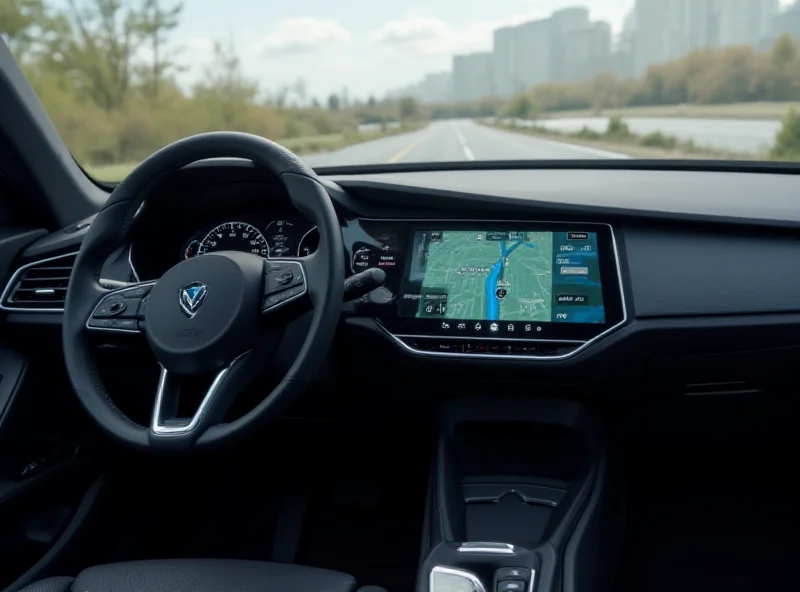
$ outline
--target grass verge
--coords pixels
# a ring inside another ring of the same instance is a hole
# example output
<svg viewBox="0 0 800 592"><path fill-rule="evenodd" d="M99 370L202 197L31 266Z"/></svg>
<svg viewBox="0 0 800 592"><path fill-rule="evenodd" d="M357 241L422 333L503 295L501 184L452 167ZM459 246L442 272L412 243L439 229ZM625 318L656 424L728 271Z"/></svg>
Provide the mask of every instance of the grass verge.
<svg viewBox="0 0 800 592"><path fill-rule="evenodd" d="M356 131L323 135L281 139L276 141L297 155L305 155L323 153L368 141L409 132L423 128L427 124L407 124L400 128L374 131ZM85 171L97 181L106 182L118 182L128 175L139 163L122 163L103 165L86 165L81 163Z"/></svg>
<svg viewBox="0 0 800 592"><path fill-rule="evenodd" d="M664 117L742 119L758 119L779 120L784 118L791 108L800 109L800 103L794 102L748 102L742 103L707 105L694 105L690 104L615 108L592 110L559 111L542 114L548 118L571 118L609 116L634 117Z"/></svg>

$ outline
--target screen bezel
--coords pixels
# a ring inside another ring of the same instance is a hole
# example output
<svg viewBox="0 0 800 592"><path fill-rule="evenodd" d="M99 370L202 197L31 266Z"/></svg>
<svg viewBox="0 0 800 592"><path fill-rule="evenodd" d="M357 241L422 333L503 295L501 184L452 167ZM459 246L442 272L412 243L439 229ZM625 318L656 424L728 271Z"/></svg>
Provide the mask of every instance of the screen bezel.
<svg viewBox="0 0 800 592"><path fill-rule="evenodd" d="M421 319L397 316L397 302L381 308L375 316L388 331L400 337L436 337L454 339L483 339L506 341L565 341L584 342L595 338L625 321L626 317L619 265L619 258L613 231L610 225L597 223L550 222L538 221L442 221L438 220L388 221L384 222L403 230L402 283L408 276L411 259L409 251L412 247L414 234L423 231L484 231L573 232L594 232L597 236L598 254L605 318L605 323L583 323L545 322L535 323L530 336L519 330L513 332L493 333L489 330L490 321L484 322L480 331L475 330L473 321L468 321L465 330L454 329L459 319L452 319L450 331L442 329L442 319Z"/></svg>

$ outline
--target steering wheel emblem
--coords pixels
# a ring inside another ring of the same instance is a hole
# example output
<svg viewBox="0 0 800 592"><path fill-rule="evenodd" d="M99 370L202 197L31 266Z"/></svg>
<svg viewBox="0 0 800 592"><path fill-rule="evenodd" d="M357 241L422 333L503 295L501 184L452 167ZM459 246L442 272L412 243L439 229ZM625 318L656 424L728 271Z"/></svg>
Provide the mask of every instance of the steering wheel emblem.
<svg viewBox="0 0 800 592"><path fill-rule="evenodd" d="M201 282L193 282L186 285L180 290L179 297L179 301L181 308L188 318L192 318L196 315L207 294L208 290L207 286Z"/></svg>

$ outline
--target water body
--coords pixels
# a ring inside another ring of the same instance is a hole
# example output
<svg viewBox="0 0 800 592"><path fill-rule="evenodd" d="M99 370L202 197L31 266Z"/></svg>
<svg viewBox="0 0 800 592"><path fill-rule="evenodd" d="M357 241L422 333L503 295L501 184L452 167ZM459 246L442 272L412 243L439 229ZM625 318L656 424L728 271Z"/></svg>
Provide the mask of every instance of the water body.
<svg viewBox="0 0 800 592"><path fill-rule="evenodd" d="M628 117L623 118L633 133L643 135L658 131L685 140L691 140L697 145L738 152L755 153L765 153L773 145L776 135L781 129L781 122L776 120L762 120L655 117L649 118ZM549 129L565 132L576 132L585 127L593 131L602 133L607 129L609 117L585 117L544 120L538 121L537 124Z"/></svg>

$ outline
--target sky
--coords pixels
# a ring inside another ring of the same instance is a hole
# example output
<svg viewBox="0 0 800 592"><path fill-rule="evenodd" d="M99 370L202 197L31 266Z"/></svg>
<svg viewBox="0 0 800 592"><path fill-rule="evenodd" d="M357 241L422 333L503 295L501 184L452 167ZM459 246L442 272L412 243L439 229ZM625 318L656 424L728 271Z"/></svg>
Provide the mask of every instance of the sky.
<svg viewBox="0 0 800 592"><path fill-rule="evenodd" d="M179 50L178 59L187 68L180 76L184 85L201 78L212 53L215 40L234 43L245 73L259 82L262 91L267 92L301 79L305 80L308 95L325 99L331 92L340 92L346 87L350 97L383 96L387 91L419 81L428 73L449 71L453 54L492 49L492 31L498 27L549 16L552 11L569 6L582 5L588 7L592 19L609 21L617 34L635 0L343 0L185 0L180 26L172 34L172 42Z"/></svg>

